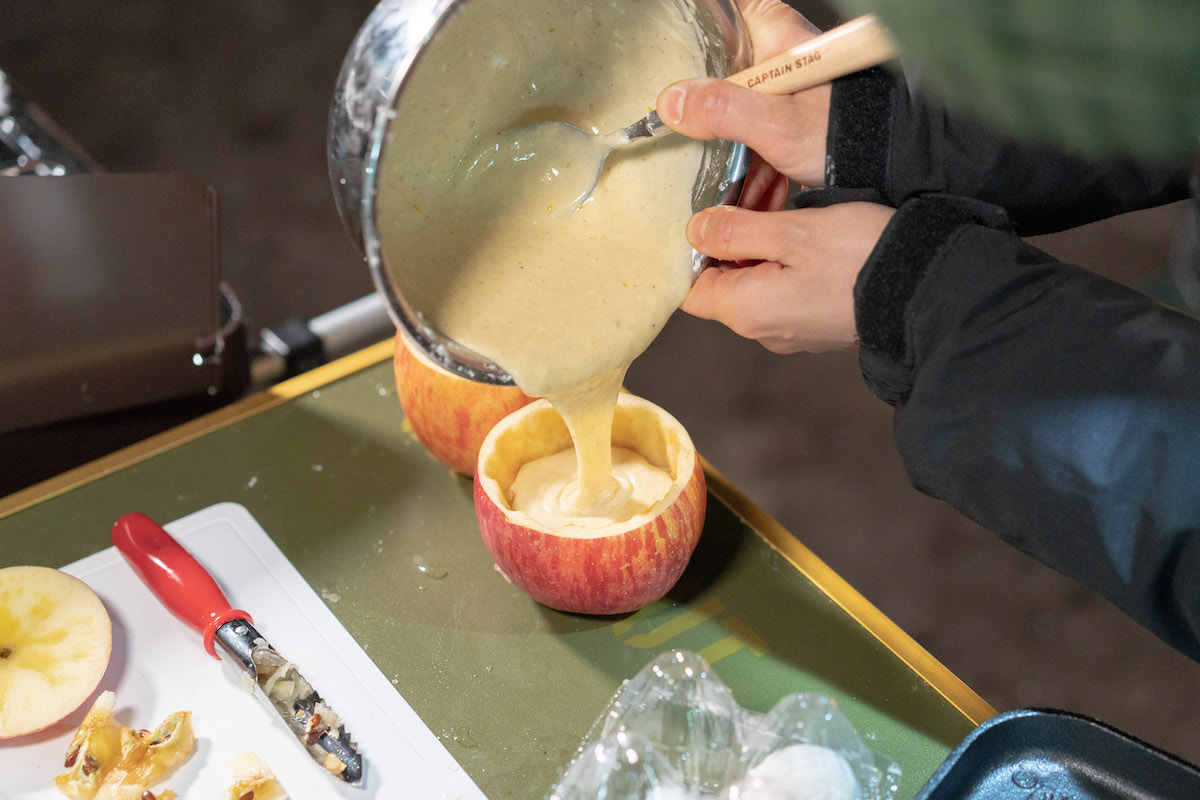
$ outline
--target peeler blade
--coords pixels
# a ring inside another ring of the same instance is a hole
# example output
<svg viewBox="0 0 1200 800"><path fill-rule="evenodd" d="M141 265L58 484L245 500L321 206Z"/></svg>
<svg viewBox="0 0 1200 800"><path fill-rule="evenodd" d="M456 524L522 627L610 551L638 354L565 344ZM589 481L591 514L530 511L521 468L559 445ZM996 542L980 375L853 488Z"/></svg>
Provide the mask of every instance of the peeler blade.
<svg viewBox="0 0 1200 800"><path fill-rule="evenodd" d="M331 774L349 784L359 785L363 777L363 763L355 742L339 716L300 672L295 664L284 657L246 620L233 620L220 626L214 636L219 654L250 677L258 687L260 697L279 717L317 764Z"/></svg>
<svg viewBox="0 0 1200 800"><path fill-rule="evenodd" d="M144 582L171 611L202 634L206 651L222 658L253 680L266 703L273 709L318 765L347 784L359 785L363 777L363 762L356 745L341 720L291 662L278 653L254 627L248 613L231 607L226 597L209 572L166 531L145 515L133 513L122 516L113 528L113 543Z"/></svg>

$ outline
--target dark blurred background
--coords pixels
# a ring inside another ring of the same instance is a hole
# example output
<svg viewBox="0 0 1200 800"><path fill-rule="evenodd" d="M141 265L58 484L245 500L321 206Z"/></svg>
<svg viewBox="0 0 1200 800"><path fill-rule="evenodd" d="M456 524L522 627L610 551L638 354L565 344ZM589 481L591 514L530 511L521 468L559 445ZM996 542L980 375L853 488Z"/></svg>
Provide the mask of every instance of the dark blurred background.
<svg viewBox="0 0 1200 800"><path fill-rule="evenodd" d="M997 709L1044 705L1094 716L1189 760L1200 761L1195 709L1200 707L1200 666L1165 646L1091 592L1010 549L947 507L911 490L893 447L890 409L866 392L853 353L778 357L716 325L678 315L629 374L629 388L665 406L689 428L701 452L732 481ZM117 173L172 172L190 175L214 187L220 199L221 272L242 303L249 333L293 317L312 318L372 292L367 271L336 215L326 173L325 138L328 107L342 57L374 0L208 0L204 2L33 0L0 0L0 69L103 167ZM1159 287L1179 208L1169 207L1114 219L1036 242L1057 255L1139 287ZM797 2L822 27L835 20L824 6ZM781 608L780 624L805 625Z"/></svg>

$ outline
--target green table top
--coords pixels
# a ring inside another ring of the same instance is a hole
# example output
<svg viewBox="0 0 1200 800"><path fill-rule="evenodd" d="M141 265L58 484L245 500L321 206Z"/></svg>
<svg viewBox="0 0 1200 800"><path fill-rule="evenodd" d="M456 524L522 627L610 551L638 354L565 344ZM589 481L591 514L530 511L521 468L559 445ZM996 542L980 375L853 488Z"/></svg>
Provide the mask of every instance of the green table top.
<svg viewBox="0 0 1200 800"><path fill-rule="evenodd" d="M384 342L65 475L0 500L0 566L31 564L60 567L109 545L112 525L122 514L137 510L165 523L226 500L244 505L459 763L492 800L543 797L619 684L664 650L684 648L705 656L744 707L764 712L790 692L819 691L833 698L872 747L898 761L904 773L899 798L910 798L959 741L993 712L989 706L709 466L709 506L704 532L687 572L668 597L630 616L595 618L559 613L536 604L497 573L475 527L470 482L435 462L405 428L393 384L390 342Z"/></svg>

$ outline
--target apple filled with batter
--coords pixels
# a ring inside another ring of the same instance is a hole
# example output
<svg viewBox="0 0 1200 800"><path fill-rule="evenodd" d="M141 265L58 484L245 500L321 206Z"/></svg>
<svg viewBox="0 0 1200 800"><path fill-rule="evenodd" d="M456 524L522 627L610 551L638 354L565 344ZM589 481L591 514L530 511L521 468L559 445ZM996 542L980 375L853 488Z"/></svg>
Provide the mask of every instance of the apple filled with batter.
<svg viewBox="0 0 1200 800"><path fill-rule="evenodd" d="M502 419L483 442L475 474L474 506L484 542L504 577L539 602L560 611L606 616L634 611L662 598L680 578L696 546L704 523L707 493L701 461L684 427L667 412L646 400L624 392L618 398L612 424L612 473L615 483L601 498L581 499L576 455L564 420L546 400L536 401Z"/></svg>

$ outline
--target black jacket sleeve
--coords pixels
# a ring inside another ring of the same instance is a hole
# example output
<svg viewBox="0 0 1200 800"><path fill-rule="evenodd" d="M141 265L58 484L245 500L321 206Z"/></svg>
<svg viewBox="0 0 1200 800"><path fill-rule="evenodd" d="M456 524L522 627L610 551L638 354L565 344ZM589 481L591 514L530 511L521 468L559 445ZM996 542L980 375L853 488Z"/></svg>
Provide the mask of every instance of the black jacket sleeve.
<svg viewBox="0 0 1200 800"><path fill-rule="evenodd" d="M1200 661L1200 323L1113 282L1060 262L1023 241L1021 235L1061 229L1116 213L1187 197L1187 174L1089 164L1041 146L1014 144L913 99L900 80L877 68L834 82L826 189L803 194L799 204L827 204L844 199L874 199L899 208L857 280L855 303L862 371L870 389L896 407L895 434L905 468L915 488L945 501L1016 547L1096 590L1181 652Z"/></svg>
<svg viewBox="0 0 1200 800"><path fill-rule="evenodd" d="M860 276L856 296L864 376L875 391L896 406L895 431L902 459L913 486L950 504L997 535L1046 564L1094 588L1177 649L1200 661L1200 323L1105 279L1054 260L1005 229L1001 216L976 202L941 196L923 196L903 204Z"/></svg>
<svg viewBox="0 0 1200 800"><path fill-rule="evenodd" d="M1012 142L973 120L949 116L939 104L921 99L910 91L903 77L876 67L833 82L826 185L842 187L872 187L879 190L885 202L896 207L913 196L934 192L971 197L999 206L1006 211L1017 233L1026 236L1063 230L1120 213L1156 206L1188 197L1186 170L1145 168L1126 163L1099 164L1075 157L1049 145Z"/></svg>

